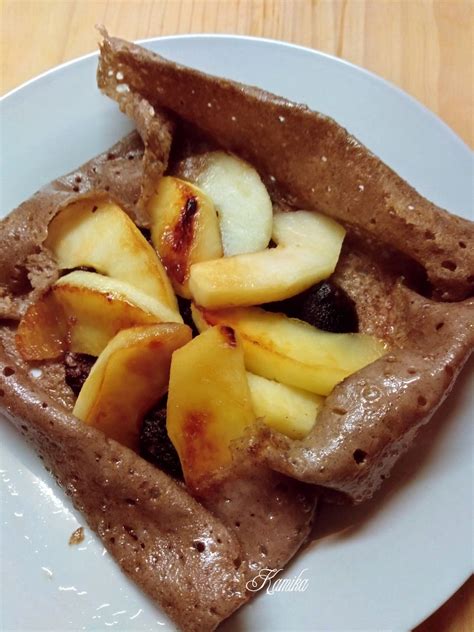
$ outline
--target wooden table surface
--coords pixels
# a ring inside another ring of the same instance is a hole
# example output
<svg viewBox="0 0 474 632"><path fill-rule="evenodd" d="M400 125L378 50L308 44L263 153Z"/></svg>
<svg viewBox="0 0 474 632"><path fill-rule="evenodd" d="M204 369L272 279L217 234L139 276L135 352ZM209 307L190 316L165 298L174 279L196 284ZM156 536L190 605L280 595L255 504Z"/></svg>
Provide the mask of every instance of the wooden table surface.
<svg viewBox="0 0 474 632"><path fill-rule="evenodd" d="M362 66L395 83L434 111L469 145L474 146L473 125L474 78L473 73L473 44L474 2L457 0L219 0L76 0L1 0L0 90L2 94L51 67L96 49L98 37L93 24L105 24L112 34L131 39L173 34L198 32L237 33L285 40L333 54ZM474 628L474 581L472 577L450 600L416 630L420 632L472 632Z"/></svg>

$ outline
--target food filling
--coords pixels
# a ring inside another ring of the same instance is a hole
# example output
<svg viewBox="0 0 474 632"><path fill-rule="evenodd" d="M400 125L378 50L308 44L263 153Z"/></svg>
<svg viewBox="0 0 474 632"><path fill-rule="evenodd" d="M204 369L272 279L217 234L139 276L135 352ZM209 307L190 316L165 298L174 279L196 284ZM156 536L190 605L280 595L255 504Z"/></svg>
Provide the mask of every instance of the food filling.
<svg viewBox="0 0 474 632"><path fill-rule="evenodd" d="M190 489L199 493L233 464L233 446L249 434L257 423L293 439L303 439L312 430L325 399L342 380L385 354L387 345L375 337L358 331L358 316L353 300L332 280L346 232L342 225L319 213L302 210L284 211L273 202L257 171L248 163L225 151L210 151L187 158L158 181L147 207L150 224L149 239L117 204L106 198L84 197L65 206L50 223L46 243L60 271L59 279L25 312L16 335L16 346L25 361L63 359L67 382L76 397L73 415L130 448L175 478L183 478Z"/></svg>

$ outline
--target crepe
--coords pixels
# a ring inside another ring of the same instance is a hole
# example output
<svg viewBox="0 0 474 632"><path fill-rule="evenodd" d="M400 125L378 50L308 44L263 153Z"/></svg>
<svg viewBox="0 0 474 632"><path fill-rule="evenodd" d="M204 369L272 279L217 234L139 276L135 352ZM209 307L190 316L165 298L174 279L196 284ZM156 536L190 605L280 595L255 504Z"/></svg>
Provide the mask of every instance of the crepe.
<svg viewBox="0 0 474 632"><path fill-rule="evenodd" d="M262 90L214 77L174 63L136 45L104 34L98 71L98 85L125 110L130 96L139 94L157 108L165 108L198 128L211 142L240 155L256 167L271 192L272 199L287 209L303 208L327 214L345 225L354 247L344 251L335 276L356 302L363 332L374 333L392 345L391 353L342 382L328 399L312 431L303 441L293 441L264 427L251 443L249 448L273 468L301 480L335 490L358 502L372 495L402 453L410 446L419 428L428 421L450 391L457 376L472 351L474 343L474 269L474 224L435 206L417 192L332 119ZM401 284L405 279L430 297L421 296Z"/></svg>
<svg viewBox="0 0 474 632"><path fill-rule="evenodd" d="M249 598L245 584L263 568L281 568L307 538L320 489L333 490L357 502L370 495L448 392L473 347L472 302L437 302L464 299L472 292L474 226L435 207L420 196L330 119L267 93L180 67L136 46L105 35L99 64L98 85L119 102L120 107L135 120L138 131L84 166L45 187L8 216L0 225L0 341L0 408L32 444L124 571L164 608L183 630L211 630ZM321 211L344 222L350 234L334 277L356 301L361 329L387 340L391 353L341 383L328 399L309 437L295 442L261 425L235 449L235 467L203 498L193 499L186 488L127 449L71 416L74 397L66 383L62 362L41 362L42 375L36 379L14 349L14 331L27 306L58 278L58 269L44 245L50 220L67 204L81 196L105 196L117 202L139 226L147 227L146 203L169 164L172 139L185 136L195 147L212 145L236 152L260 169L275 205ZM432 291L430 300L403 285L401 276L425 288L424 269ZM389 240L390 255L380 262L373 254L380 240Z"/></svg>

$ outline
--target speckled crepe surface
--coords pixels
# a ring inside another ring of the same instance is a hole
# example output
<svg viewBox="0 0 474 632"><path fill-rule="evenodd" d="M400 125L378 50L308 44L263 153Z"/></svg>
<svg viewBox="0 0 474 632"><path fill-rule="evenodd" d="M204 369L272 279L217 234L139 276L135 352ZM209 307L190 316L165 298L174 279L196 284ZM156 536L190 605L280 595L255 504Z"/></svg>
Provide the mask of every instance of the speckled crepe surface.
<svg viewBox="0 0 474 632"><path fill-rule="evenodd" d="M281 567L296 551L307 536L321 485L358 501L371 495L449 392L474 344L472 288L473 278L473 225L430 204L331 120L269 94L177 66L141 48L113 38L105 38L99 68L99 84L136 123L138 131L77 170L45 187L8 216L0 225L0 359L1 391L0 406L32 443L125 572L150 594L184 630L209 630L246 601L245 582L263 566ZM43 247L49 221L70 201L82 195L106 196L118 202L140 226L147 226L146 203L160 176L174 163L172 141L191 131L190 150L211 145L235 151L258 167L275 203L288 209L301 207L322 211L343 222L350 232L334 277L356 301L361 329L385 339L391 348L385 357L342 382L329 397L309 437L296 442L262 427L236 451L236 465L230 476L216 483L206 500L194 500L182 486L127 449L77 421L70 413L74 398L65 381L61 362L39 363L46 369L40 379L32 379L29 365L18 358L13 339L16 323L26 309L59 275L51 255ZM400 259L410 275L426 271L431 300L402 285ZM378 258L376 244L383 241L390 243L390 257ZM122 76L128 90L117 91L117 76ZM206 141L196 143L196 128L205 133Z"/></svg>

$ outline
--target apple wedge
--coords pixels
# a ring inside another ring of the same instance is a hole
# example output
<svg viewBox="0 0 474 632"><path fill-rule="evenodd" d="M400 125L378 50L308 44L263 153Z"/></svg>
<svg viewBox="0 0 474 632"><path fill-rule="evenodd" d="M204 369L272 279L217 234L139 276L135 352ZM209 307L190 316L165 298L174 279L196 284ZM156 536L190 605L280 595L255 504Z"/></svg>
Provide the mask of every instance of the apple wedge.
<svg viewBox="0 0 474 632"><path fill-rule="evenodd" d="M357 333L339 334L322 331L300 320L289 318L282 314L268 312L258 307L210 311L192 305L193 319L199 331L203 331L215 325L226 325L233 328L239 336L244 350L246 368L251 372L270 379L324 396L329 394L335 386L346 377L381 357L386 351L386 345L371 335Z"/></svg>
<svg viewBox="0 0 474 632"><path fill-rule="evenodd" d="M137 450L141 423L145 414L167 392L168 386L171 358L174 351L191 340L192 334L190 328L183 324L169 323L133 327L120 331L110 341L99 356L81 390L72 413L84 422L101 430L109 437L114 439L132 449Z"/></svg>
<svg viewBox="0 0 474 632"><path fill-rule="evenodd" d="M242 255L194 264L191 268L189 283L189 287L194 300L198 305L212 309L239 306L248 306L286 299L303 291L312 285L330 276L336 267L345 233L344 228L332 219L317 213L302 211L275 214L273 225L273 239L277 246L256 253Z"/></svg>
<svg viewBox="0 0 474 632"><path fill-rule="evenodd" d="M219 150L188 158L178 167L185 178L195 183L211 198L217 208L224 252L225 256L256 252L265 249L270 241L272 229L272 203L268 193L256 170L249 164L233 155Z"/></svg>
<svg viewBox="0 0 474 632"><path fill-rule="evenodd" d="M217 471L230 465L232 460L230 443L243 435L246 427L253 423L255 419L252 408L248 383L244 366L243 350L232 329L223 325L208 330L174 353L171 365L167 411L167 428L169 436L179 455L186 483L195 491L209 483Z"/></svg>
<svg viewBox="0 0 474 632"><path fill-rule="evenodd" d="M41 299L29 308L19 325L16 336L16 345L23 358L27 360L37 360L57 358L66 350L98 356L113 336L121 330L137 325L150 324L160 322L182 322L181 316L158 300L147 295L124 282L94 273L82 271L75 271L59 279Z"/></svg>
<svg viewBox="0 0 474 632"><path fill-rule="evenodd" d="M302 439L308 434L314 425L318 413L324 402L324 398L313 393L290 386L247 372L247 377L249 385L253 409L256 417L275 430L293 439Z"/></svg>
<svg viewBox="0 0 474 632"><path fill-rule="evenodd" d="M71 269L83 266L94 268L97 272L128 283L144 293L159 300L170 308L178 312L177 302L169 279L155 251L125 212L111 201L86 198L74 202L66 207L53 219L48 228L48 236L45 244L53 253L60 269Z"/></svg>
<svg viewBox="0 0 474 632"><path fill-rule="evenodd" d="M151 234L153 245L157 250L177 294L186 298L190 298L188 283L189 271L192 264L222 257L223 253L217 213L212 202L205 193L192 184L171 176L166 176L160 180L157 190L148 207L151 220Z"/></svg>

